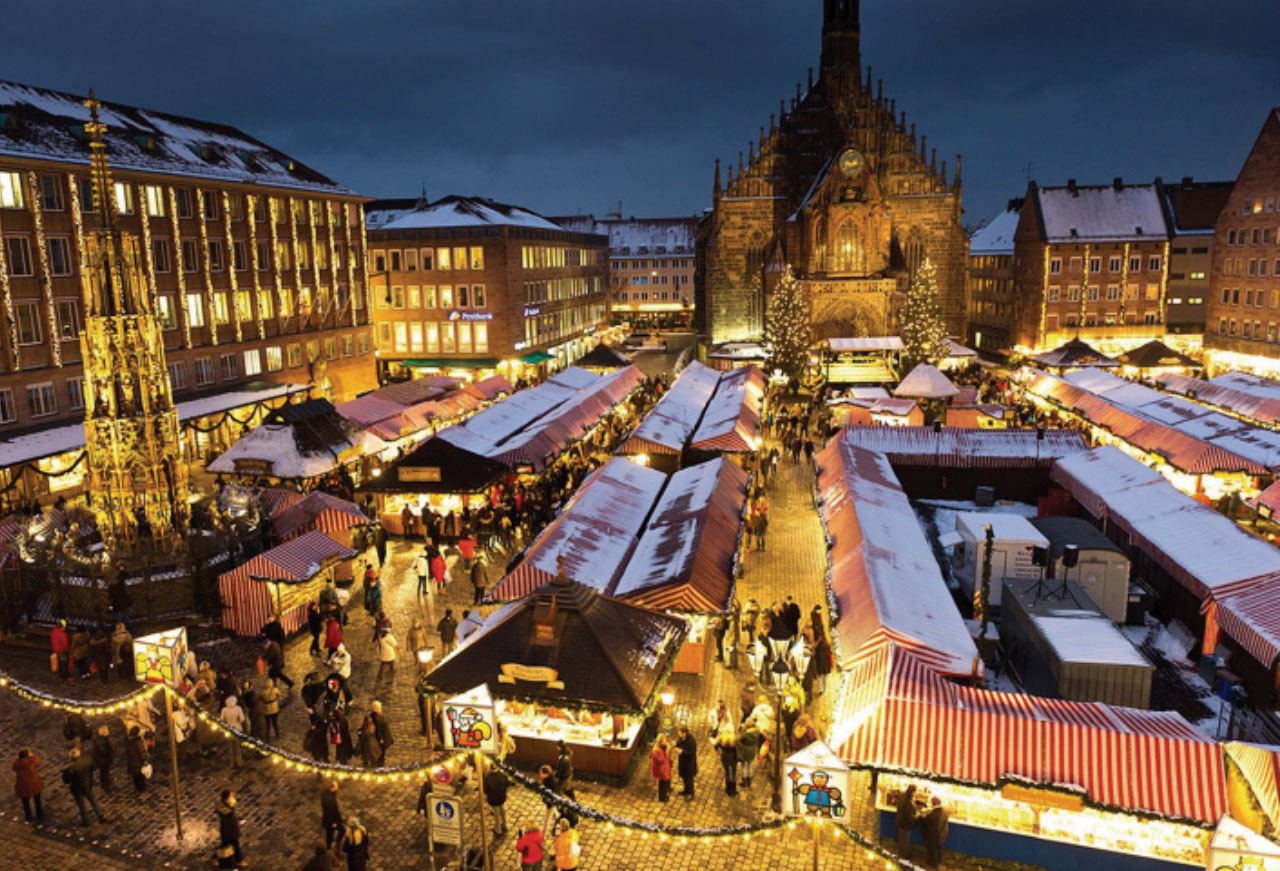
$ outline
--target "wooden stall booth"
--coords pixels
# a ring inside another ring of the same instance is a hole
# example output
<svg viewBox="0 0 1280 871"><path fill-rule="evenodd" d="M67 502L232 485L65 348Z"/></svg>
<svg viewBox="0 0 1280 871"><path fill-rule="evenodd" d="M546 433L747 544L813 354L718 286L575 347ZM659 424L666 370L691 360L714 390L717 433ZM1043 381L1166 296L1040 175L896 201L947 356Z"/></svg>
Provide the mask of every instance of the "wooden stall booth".
<svg viewBox="0 0 1280 871"><path fill-rule="evenodd" d="M296 632L306 624L306 605L317 597L327 578L332 577L339 564L355 556L355 552L322 532L313 530L305 533L257 556L219 577L219 592L222 604L222 624L224 628L242 636L257 636L271 613L277 613L286 633Z"/></svg>

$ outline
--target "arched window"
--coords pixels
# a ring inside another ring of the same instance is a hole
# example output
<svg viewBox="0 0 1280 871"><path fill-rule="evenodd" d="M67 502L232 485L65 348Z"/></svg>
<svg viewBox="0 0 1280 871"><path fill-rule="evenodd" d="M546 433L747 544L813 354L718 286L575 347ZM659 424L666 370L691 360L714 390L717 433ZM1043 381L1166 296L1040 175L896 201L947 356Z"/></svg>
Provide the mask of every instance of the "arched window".
<svg viewBox="0 0 1280 871"><path fill-rule="evenodd" d="M848 220L841 224L836 236L833 256L836 272L857 272L862 270L865 264L865 256L862 239L853 220Z"/></svg>
<svg viewBox="0 0 1280 871"><path fill-rule="evenodd" d="M918 230L913 230L909 234L903 249L903 254L910 277L914 279L916 271L925 258L925 246L922 236Z"/></svg>

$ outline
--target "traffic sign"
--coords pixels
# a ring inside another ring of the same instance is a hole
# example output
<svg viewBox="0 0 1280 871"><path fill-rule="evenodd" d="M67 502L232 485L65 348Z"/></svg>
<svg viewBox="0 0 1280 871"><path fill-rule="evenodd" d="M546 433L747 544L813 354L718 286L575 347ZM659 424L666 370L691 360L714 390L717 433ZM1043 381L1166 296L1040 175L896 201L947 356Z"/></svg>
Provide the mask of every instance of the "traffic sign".
<svg viewBox="0 0 1280 871"><path fill-rule="evenodd" d="M462 847L462 806L459 798L433 797L429 799L430 813L429 823L431 831L431 837L434 842Z"/></svg>

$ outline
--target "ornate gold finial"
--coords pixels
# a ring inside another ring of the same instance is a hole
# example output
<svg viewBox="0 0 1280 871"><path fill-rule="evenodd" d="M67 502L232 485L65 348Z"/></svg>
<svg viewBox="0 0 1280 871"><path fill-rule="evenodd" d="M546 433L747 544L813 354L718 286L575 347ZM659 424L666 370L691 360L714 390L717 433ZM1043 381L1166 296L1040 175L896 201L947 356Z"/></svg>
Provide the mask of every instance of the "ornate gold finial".
<svg viewBox="0 0 1280 871"><path fill-rule="evenodd" d="M91 152L91 169L95 206L101 218L101 226L108 228L115 227L115 209L105 136L107 125L100 120L99 113L102 103L96 99L95 92L91 89L84 105L90 110L90 121L84 125L85 132L89 139L89 145Z"/></svg>

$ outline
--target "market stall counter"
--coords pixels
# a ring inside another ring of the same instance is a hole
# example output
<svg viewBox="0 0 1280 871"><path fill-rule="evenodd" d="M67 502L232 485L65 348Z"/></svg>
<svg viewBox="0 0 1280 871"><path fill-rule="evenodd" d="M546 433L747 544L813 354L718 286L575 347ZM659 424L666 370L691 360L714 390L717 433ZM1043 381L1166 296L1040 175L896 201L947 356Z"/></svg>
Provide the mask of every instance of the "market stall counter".
<svg viewBox="0 0 1280 871"><path fill-rule="evenodd" d="M687 631L685 620L613 600L588 587L560 575L524 598L501 606L483 625L421 681L420 693L445 697L470 689L478 678L485 681L499 711L499 719L517 745L510 759L517 764L532 766L556 761L558 739L571 745L577 770L618 777L626 774L644 738L645 725L658 704L661 688L672 668Z"/></svg>

